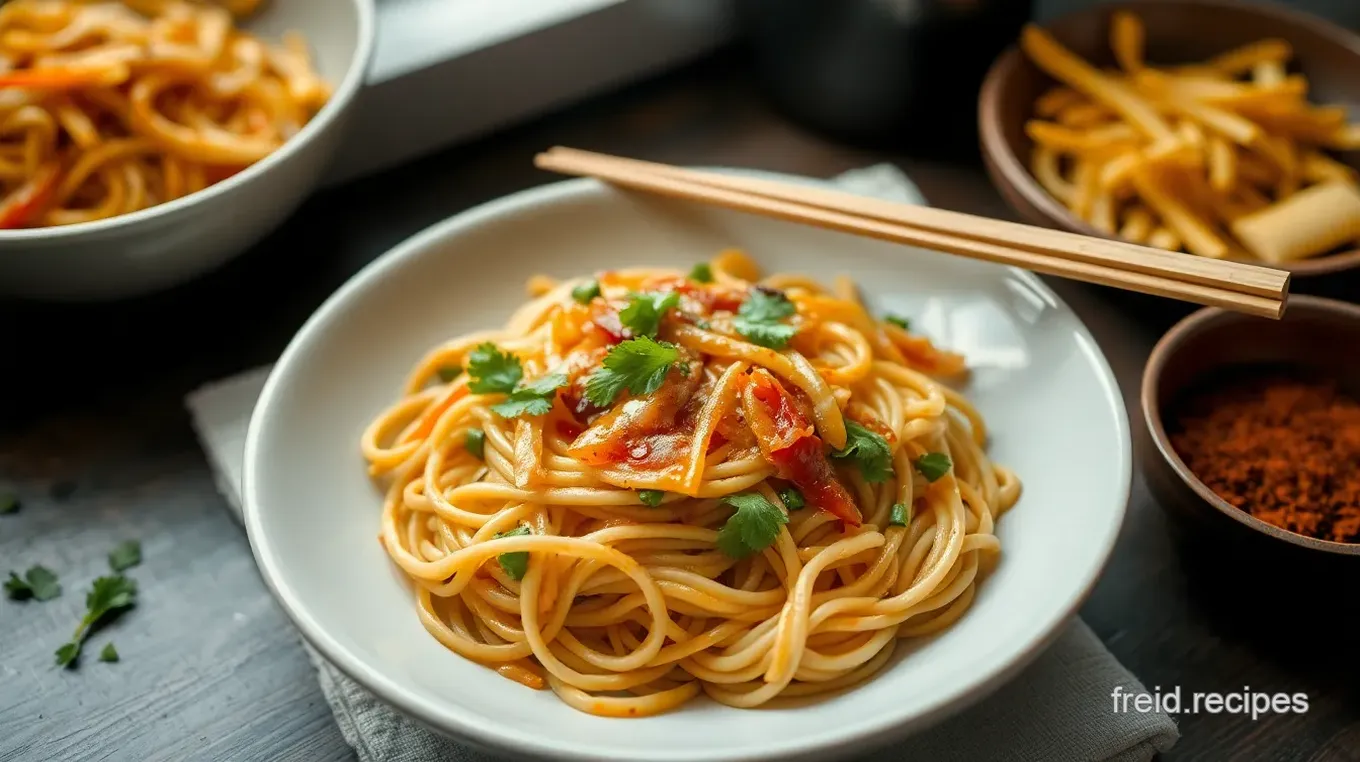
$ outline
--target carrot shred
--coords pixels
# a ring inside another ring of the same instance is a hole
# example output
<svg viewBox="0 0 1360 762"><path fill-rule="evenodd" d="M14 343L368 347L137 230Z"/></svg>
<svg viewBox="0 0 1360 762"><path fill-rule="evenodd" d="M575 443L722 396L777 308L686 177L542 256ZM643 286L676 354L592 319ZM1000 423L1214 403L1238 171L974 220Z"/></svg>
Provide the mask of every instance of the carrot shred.
<svg viewBox="0 0 1360 762"><path fill-rule="evenodd" d="M0 203L0 229L9 229L22 227L35 219L46 207L52 199L58 186L61 173L60 163L55 160L42 165L29 181L14 191Z"/></svg>
<svg viewBox="0 0 1360 762"><path fill-rule="evenodd" d="M114 85L124 78L125 66L123 70L99 69L62 69L58 68L44 69L24 69L11 71L0 74L0 88L53 89L67 89L97 85Z"/></svg>

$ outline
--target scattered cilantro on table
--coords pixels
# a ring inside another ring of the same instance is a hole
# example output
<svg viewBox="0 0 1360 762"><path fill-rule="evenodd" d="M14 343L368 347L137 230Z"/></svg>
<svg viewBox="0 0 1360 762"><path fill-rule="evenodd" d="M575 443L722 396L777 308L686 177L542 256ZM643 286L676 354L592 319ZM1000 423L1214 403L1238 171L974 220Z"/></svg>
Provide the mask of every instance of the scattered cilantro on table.
<svg viewBox="0 0 1360 762"><path fill-rule="evenodd" d="M4 582L3 586L8 597L13 600L25 600L30 598L40 601L47 601L60 596L62 591L57 575L41 565L34 565L21 577L14 571L9 572L9 579Z"/></svg>

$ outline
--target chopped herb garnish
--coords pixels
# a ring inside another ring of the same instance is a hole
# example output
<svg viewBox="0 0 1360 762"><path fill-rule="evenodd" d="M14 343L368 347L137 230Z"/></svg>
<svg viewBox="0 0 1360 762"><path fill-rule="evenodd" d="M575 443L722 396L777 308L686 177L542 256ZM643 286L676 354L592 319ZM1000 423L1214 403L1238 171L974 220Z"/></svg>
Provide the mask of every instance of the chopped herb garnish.
<svg viewBox="0 0 1360 762"><path fill-rule="evenodd" d="M0 493L0 515L4 515L16 513L20 509L21 505L17 495L8 492Z"/></svg>
<svg viewBox="0 0 1360 762"><path fill-rule="evenodd" d="M490 406L493 411L505 418L514 418L524 415L535 416L545 414L551 410L553 400L556 395L556 390L566 385L569 381L564 374L555 373L546 375L534 381L523 384L511 392L507 400Z"/></svg>
<svg viewBox="0 0 1360 762"><path fill-rule="evenodd" d="M718 532L717 546L725 554L733 558L743 558L763 550L773 544L779 535L780 527L787 523L788 519L784 512L758 492L726 496L722 502L735 507L736 511Z"/></svg>
<svg viewBox="0 0 1360 762"><path fill-rule="evenodd" d="M57 576L51 571L40 565L35 565L26 571L22 578L16 573L11 571L3 586L9 598L15 600L23 600L31 598L41 601L51 600L61 595L62 589Z"/></svg>
<svg viewBox="0 0 1360 762"><path fill-rule="evenodd" d="M694 325L703 330L707 330L711 329L711 324L708 320L704 319L696 319Z"/></svg>
<svg viewBox="0 0 1360 762"><path fill-rule="evenodd" d="M900 328L905 331L910 330L910 322L907 318L893 314L887 314L884 318L885 321Z"/></svg>
<svg viewBox="0 0 1360 762"><path fill-rule="evenodd" d="M443 383L448 383L454 380L463 373L463 368L459 365L453 365L440 367L437 371L438 376Z"/></svg>
<svg viewBox="0 0 1360 762"><path fill-rule="evenodd" d="M99 655L99 661L112 663L119 661L119 655L113 643L109 642L104 646Z"/></svg>
<svg viewBox="0 0 1360 762"><path fill-rule="evenodd" d="M79 655L84 641L94 629L122 611L134 605L137 591L136 582L121 574L97 578L86 598L87 611L75 631L70 642L62 645L55 653L57 666L73 667Z"/></svg>
<svg viewBox="0 0 1360 762"><path fill-rule="evenodd" d="M667 342L659 342L647 337L638 337L621 343L610 350L604 359L602 367L593 372L586 382L586 398L598 407L607 407L622 390L627 389L634 394L649 394L660 388L669 369L679 358L679 352L676 346Z"/></svg>
<svg viewBox="0 0 1360 762"><path fill-rule="evenodd" d="M907 526L910 522L912 517L910 508L902 503L897 503L892 506L890 513L889 526Z"/></svg>
<svg viewBox="0 0 1360 762"><path fill-rule="evenodd" d="M138 565L141 561L141 547L138 540L128 540L115 547L108 557L109 567L116 572L120 572Z"/></svg>
<svg viewBox="0 0 1360 762"><path fill-rule="evenodd" d="M486 436L483 429L468 429L465 435L465 447L467 451L479 459L484 459L485 443Z"/></svg>
<svg viewBox="0 0 1360 762"><path fill-rule="evenodd" d="M60 646L54 653L57 665L63 667L70 667L74 665L75 661L79 655L81 646L79 642L74 640Z"/></svg>
<svg viewBox="0 0 1360 762"><path fill-rule="evenodd" d="M879 484L888 478L891 467L891 450L885 438L877 433L852 420L846 420L847 438L845 447L833 453L834 458L854 461L866 482Z"/></svg>
<svg viewBox="0 0 1360 762"><path fill-rule="evenodd" d="M32 587L25 579L20 577L15 571L9 571L9 580L6 580L3 586L8 598L15 600L22 600L32 597Z"/></svg>
<svg viewBox="0 0 1360 762"><path fill-rule="evenodd" d="M469 388L471 392L479 394L512 392L523 377L523 369L518 358L510 354L501 352L494 344L487 342L476 347L468 356L468 372L471 377Z"/></svg>
<svg viewBox="0 0 1360 762"><path fill-rule="evenodd" d="M693 281L706 284L714 281L712 270L710 264L705 262L695 264L690 272L688 278Z"/></svg>
<svg viewBox="0 0 1360 762"><path fill-rule="evenodd" d="M952 461L947 454L939 452L931 452L923 455L915 461L915 468L924 475L928 482L934 482L945 475L952 467Z"/></svg>
<svg viewBox="0 0 1360 762"><path fill-rule="evenodd" d="M789 487L782 490L778 493L781 500L787 509L791 511L804 508L806 504L805 498L800 491L793 487Z"/></svg>
<svg viewBox="0 0 1360 762"><path fill-rule="evenodd" d="M665 492L660 490L644 489L638 491L639 500L644 504L651 507L656 507L661 504L665 496Z"/></svg>
<svg viewBox="0 0 1360 762"><path fill-rule="evenodd" d="M571 296L579 304L587 304L600 295L601 291L599 282L596 280L591 280L577 286L572 289Z"/></svg>
<svg viewBox="0 0 1360 762"><path fill-rule="evenodd" d="M522 580L526 573L530 554L526 551L505 552L498 556L498 561L504 572L513 579L517 581ZM530 529L526 526L521 525L512 530L494 534L495 538L522 536L531 534Z"/></svg>
<svg viewBox="0 0 1360 762"><path fill-rule="evenodd" d="M797 329L780 321L795 314L797 307L781 292L756 286L749 293L747 298L740 306L733 324L739 334L758 345L774 349L782 349L796 333Z"/></svg>
<svg viewBox="0 0 1360 762"><path fill-rule="evenodd" d="M680 295L676 292L649 292L632 294L628 305L619 312L619 318L622 325L630 329L634 336L655 336L660 326L660 322L665 312L678 304Z"/></svg>

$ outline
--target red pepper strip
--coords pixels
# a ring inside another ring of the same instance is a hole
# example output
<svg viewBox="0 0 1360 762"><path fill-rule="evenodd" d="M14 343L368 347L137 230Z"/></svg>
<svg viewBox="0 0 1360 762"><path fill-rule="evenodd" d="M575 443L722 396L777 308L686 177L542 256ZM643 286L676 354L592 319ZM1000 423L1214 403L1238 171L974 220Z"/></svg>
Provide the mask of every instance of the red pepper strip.
<svg viewBox="0 0 1360 762"><path fill-rule="evenodd" d="M584 430L581 426L569 421L559 420L556 424L556 429L559 435L569 441L575 440Z"/></svg>
<svg viewBox="0 0 1360 762"><path fill-rule="evenodd" d="M826 455L822 441L816 435L800 439L791 447L773 453L771 459L782 477L793 483L802 492L808 503L827 511L850 526L859 526L862 522L861 513L846 489L839 481Z"/></svg>
<svg viewBox="0 0 1360 762"><path fill-rule="evenodd" d="M761 404L756 415L748 416L748 422L762 449L766 454L788 448L800 439L815 436L815 429L795 406L791 397L769 373L761 368L748 375L748 393Z"/></svg>
<svg viewBox="0 0 1360 762"><path fill-rule="evenodd" d="M758 369L749 375L743 398L743 411L765 457L777 470L779 476L793 483L810 503L853 526L862 524L861 514L851 495L838 480L825 451L823 441L815 435L813 426L797 408L791 395L766 370Z"/></svg>
<svg viewBox="0 0 1360 762"><path fill-rule="evenodd" d="M591 305L592 318L590 322L607 337L611 344L616 344L622 341L624 337L624 330L617 309L598 300Z"/></svg>
<svg viewBox="0 0 1360 762"><path fill-rule="evenodd" d="M41 166L29 181L14 191L0 203L0 229L9 229L23 227L37 217L51 201L58 185L60 174L60 164L54 160Z"/></svg>

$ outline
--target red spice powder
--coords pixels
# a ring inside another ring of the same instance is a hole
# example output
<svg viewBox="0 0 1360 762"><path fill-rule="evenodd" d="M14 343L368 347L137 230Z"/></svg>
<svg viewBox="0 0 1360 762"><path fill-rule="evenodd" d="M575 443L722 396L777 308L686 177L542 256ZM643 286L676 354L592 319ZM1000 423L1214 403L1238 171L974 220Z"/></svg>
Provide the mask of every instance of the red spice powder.
<svg viewBox="0 0 1360 762"><path fill-rule="evenodd" d="M1276 526L1311 537L1345 543L1360 543L1360 403L1338 391L1334 382L1272 372L1253 371L1205 388L1187 399L1172 420L1171 439L1174 449L1202 482L1230 504Z"/></svg>

